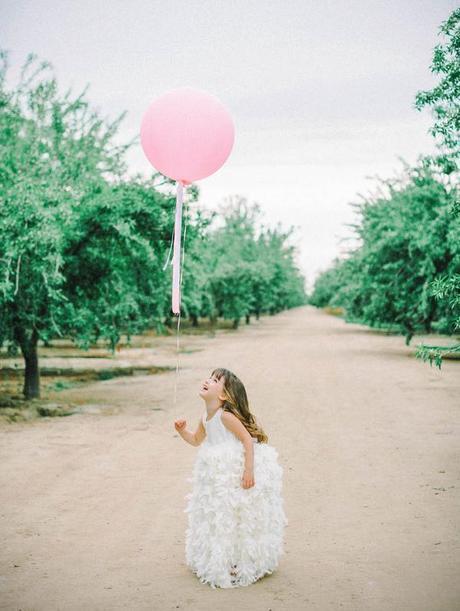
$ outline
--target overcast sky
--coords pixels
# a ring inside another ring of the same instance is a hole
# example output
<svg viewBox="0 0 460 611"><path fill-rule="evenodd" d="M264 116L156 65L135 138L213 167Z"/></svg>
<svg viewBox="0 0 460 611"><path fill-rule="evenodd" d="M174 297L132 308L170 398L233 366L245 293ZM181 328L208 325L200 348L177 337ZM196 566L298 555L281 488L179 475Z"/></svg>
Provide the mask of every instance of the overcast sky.
<svg viewBox="0 0 460 611"><path fill-rule="evenodd" d="M374 177L388 178L403 169L400 157L412 164L420 154L435 151L433 138L427 133L432 121L429 110L417 111L412 107L417 90L431 88L437 81L429 69L440 26L458 4L453 0L165 0L95 0L0 0L0 47L10 50L10 80L12 84L29 51L52 63L63 92L70 86L76 95L89 83L87 97L105 118L113 119L124 110L128 111L119 133L121 141L128 141L139 132L142 115L154 98L175 87L190 86L206 90L220 98L231 113L235 124L235 146L225 165L213 175L196 183L201 188L200 206L216 210L228 195L240 195L261 205L264 225L297 226L293 240L299 247L298 263L310 287L317 273L326 267L350 244L339 239L351 234L345 224L357 220L349 202L360 201L358 194L369 194L378 185ZM139 143L128 156L130 170L148 175L152 172Z"/></svg>

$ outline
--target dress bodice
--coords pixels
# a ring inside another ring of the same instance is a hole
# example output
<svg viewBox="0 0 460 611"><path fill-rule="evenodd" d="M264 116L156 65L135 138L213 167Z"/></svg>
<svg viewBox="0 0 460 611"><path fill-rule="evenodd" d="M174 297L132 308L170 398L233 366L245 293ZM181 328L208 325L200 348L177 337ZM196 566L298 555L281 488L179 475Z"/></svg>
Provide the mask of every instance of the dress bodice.
<svg viewBox="0 0 460 611"><path fill-rule="evenodd" d="M231 440L241 442L222 422L221 417L223 409L219 408L209 420L207 420L207 413L205 409L202 418L206 433L206 439L209 444L213 445L217 443L220 443ZM256 438L252 438L254 443L258 441Z"/></svg>

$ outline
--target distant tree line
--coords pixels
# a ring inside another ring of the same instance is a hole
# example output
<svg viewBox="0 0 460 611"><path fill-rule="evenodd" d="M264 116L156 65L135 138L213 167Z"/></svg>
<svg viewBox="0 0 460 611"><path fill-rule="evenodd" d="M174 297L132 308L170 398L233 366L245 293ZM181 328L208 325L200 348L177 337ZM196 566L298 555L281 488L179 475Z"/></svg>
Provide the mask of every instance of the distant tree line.
<svg viewBox="0 0 460 611"><path fill-rule="evenodd" d="M389 188L386 196L382 193L374 198L365 198L363 203L351 204L358 210L359 220L354 227L360 244L344 258L335 260L332 266L317 278L309 302L320 307L328 306L344 307L347 321L360 322L374 327L389 328L404 334L408 344L415 332L428 332L453 333L459 321L460 312L446 299L436 299L432 284L443 275L450 279L460 272L460 226L453 212L455 201L453 192L433 176L433 168L422 166L408 169L402 177L381 182Z"/></svg>

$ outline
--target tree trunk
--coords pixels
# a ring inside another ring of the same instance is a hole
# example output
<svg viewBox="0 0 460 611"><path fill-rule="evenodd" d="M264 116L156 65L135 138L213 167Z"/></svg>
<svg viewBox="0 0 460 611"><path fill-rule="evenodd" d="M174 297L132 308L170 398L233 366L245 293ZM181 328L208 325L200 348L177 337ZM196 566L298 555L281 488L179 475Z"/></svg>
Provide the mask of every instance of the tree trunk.
<svg viewBox="0 0 460 611"><path fill-rule="evenodd" d="M199 326L198 319L197 315L193 314L190 315L190 316L192 323L192 327L197 327Z"/></svg>
<svg viewBox="0 0 460 611"><path fill-rule="evenodd" d="M40 377L37 348L38 342L38 334L35 328L30 334L21 330L17 335L25 362L25 376L24 380L23 393L26 399L40 398Z"/></svg>
<svg viewBox="0 0 460 611"><path fill-rule="evenodd" d="M238 329L239 325L239 318L237 318L233 320L233 329Z"/></svg>
<svg viewBox="0 0 460 611"><path fill-rule="evenodd" d="M405 346L409 346L414 334L415 329L412 326L408 321L405 321L402 323L405 336Z"/></svg>
<svg viewBox="0 0 460 611"><path fill-rule="evenodd" d="M429 304L429 310L426 318L424 322L424 329L426 333L430 333L432 330L432 322L436 319L437 315L437 303L435 297L430 297Z"/></svg>
<svg viewBox="0 0 460 611"><path fill-rule="evenodd" d="M258 309L256 312L256 320L259 320L260 318L260 312Z"/></svg>
<svg viewBox="0 0 460 611"><path fill-rule="evenodd" d="M250 314L246 314L246 324L250 324Z"/></svg>

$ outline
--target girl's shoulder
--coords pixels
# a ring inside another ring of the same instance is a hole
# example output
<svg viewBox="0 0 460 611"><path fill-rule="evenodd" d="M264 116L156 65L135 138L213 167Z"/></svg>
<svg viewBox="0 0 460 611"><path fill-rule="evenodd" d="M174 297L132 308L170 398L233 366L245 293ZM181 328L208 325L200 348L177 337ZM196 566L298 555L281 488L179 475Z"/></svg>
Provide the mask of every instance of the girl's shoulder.
<svg viewBox="0 0 460 611"><path fill-rule="evenodd" d="M222 421L225 422L229 422L229 423L237 421L240 422L238 418L232 413L222 408L219 408L218 412L220 412L220 416Z"/></svg>
<svg viewBox="0 0 460 611"><path fill-rule="evenodd" d="M228 430L235 434L237 431L234 426L235 423L237 426L241 425L249 432L248 430L234 414L221 408L220 407L221 416L221 420ZM252 439L256 442L259 440L251 435Z"/></svg>

